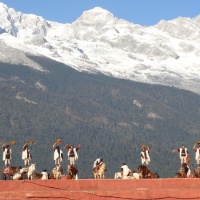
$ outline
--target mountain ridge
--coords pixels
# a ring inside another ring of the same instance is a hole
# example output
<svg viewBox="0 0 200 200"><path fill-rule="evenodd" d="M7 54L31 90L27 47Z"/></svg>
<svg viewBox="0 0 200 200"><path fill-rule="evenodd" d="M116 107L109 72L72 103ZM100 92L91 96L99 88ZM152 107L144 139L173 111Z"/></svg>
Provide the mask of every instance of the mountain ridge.
<svg viewBox="0 0 200 200"><path fill-rule="evenodd" d="M7 45L7 48L12 48L22 52L18 54L19 61L12 61L12 57L6 58L8 55L3 47L1 48L0 55L2 61L21 64L27 64L40 71L42 67L35 63L31 63L25 55L30 54L41 56L46 56L50 58L63 63L79 71L86 71L89 73L101 73L109 76L152 84L159 84L172 86L192 91L196 93L200 94L200 77L200 63L198 58L200 54L200 49L198 45L199 31L199 16L192 18L179 18L168 21L161 21L154 26L144 27L118 18L108 11L98 7L85 12L75 21L71 24L63 24L46 20L33 14L24 14L8 7L4 4L0 3L0 9L2 14L0 18L0 39L3 45Z"/></svg>

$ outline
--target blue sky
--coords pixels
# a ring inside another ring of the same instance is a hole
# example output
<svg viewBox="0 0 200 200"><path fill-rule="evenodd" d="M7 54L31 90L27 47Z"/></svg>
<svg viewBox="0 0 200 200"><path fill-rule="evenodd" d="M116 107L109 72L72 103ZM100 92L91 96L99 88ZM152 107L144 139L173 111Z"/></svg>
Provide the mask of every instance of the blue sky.
<svg viewBox="0 0 200 200"><path fill-rule="evenodd" d="M84 11L89 10L97 6L98 6L111 12L118 18L124 19L133 23L147 26L156 24L162 19L166 20L170 20L176 18L180 16L185 17L190 17L192 18L200 14L200 0L0 0L0 1L8 6L13 8L17 11L20 11L26 14L33 14L41 16L47 20L54 21L62 23L71 23L77 19Z"/></svg>

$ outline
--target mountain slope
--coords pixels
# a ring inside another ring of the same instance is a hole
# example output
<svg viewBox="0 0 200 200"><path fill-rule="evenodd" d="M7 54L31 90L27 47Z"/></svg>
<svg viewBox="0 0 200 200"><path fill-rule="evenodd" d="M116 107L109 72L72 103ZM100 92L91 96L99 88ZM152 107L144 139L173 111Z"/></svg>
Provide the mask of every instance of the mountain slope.
<svg viewBox="0 0 200 200"><path fill-rule="evenodd" d="M4 4L0 3L0 12L2 13L0 17L0 41L5 47L1 48L0 55L1 60L7 63L26 64L38 70L45 70L34 63L30 63L30 60L24 55L31 54L36 56L43 55L72 67L79 71L86 71L90 73L101 73L119 78L137 81L146 83L167 85L185 89L200 94L200 63L199 61L200 49L198 44L199 40L199 24L200 16L192 19L188 18L179 18L169 21L162 21L156 25L151 27L143 27L115 17L113 14L99 7L84 12L76 21L71 24L62 24L45 20L41 17L34 15L27 15L8 7ZM10 56L9 51L4 50L8 48L16 49L16 51L23 52L18 54L18 59Z"/></svg>
<svg viewBox="0 0 200 200"><path fill-rule="evenodd" d="M16 140L18 145L12 146L13 152L13 165L22 165L21 154L22 145L27 141L31 139L35 139L35 144L31 146L33 157L32 163L36 163L36 167L38 171L47 168L49 172L54 167L53 156L51 146L57 138L62 138L64 144L81 144L77 166L79 170L79 178L92 178L92 167L94 160L98 157L102 157L107 165L107 177L113 178L115 172L119 170L122 162L126 162L130 167L135 169L140 163L140 149L142 144L150 145L152 149L151 157L152 161L150 167L152 171L156 171L163 177L173 177L175 172L179 169L179 160L178 155L171 153L171 150L178 147L184 142L189 149L191 156L191 168L195 166L194 155L192 149L193 143L197 140L199 135L200 99L199 95L172 87L145 84L113 78L99 74L90 74L77 71L67 66L44 57L32 56L26 55L33 63L37 63L45 71L41 71L22 65L15 65L0 63L1 76L0 79L0 121L1 125L0 136L0 142ZM64 151L64 155L63 168L68 163L64 146L60 146ZM4 163L0 163L2 168Z"/></svg>

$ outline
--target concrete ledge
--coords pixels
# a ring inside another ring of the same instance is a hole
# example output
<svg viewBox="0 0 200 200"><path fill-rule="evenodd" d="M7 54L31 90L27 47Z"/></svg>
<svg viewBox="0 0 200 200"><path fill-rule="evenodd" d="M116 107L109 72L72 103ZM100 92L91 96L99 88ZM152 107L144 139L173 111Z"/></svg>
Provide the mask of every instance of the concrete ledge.
<svg viewBox="0 0 200 200"><path fill-rule="evenodd" d="M0 199L31 199L35 200L48 199L78 199L90 200L95 199L95 200L104 199L114 200L119 199L145 200L149 199L153 200L160 199L173 200L182 199L186 200L191 199L200 199L200 194L199 190L200 186L200 179L190 178L181 179L173 178L168 179L157 179L123 180L106 179L102 180L87 179L73 180L34 180L30 181L26 180L18 181L0 181Z"/></svg>

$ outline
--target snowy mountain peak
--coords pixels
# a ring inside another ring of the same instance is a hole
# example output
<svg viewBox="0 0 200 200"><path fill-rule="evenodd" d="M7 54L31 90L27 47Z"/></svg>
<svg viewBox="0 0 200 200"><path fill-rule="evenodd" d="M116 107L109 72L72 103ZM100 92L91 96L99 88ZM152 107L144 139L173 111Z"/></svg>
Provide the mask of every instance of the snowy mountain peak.
<svg viewBox="0 0 200 200"><path fill-rule="evenodd" d="M94 8L87 11L82 12L85 13L91 13L91 12L95 14L110 14L114 15L112 13L107 10L97 6L98 7L94 7Z"/></svg>
<svg viewBox="0 0 200 200"><path fill-rule="evenodd" d="M80 18L90 21L91 20L98 20L102 19L103 20L111 18L112 20L114 17L114 15L110 12L106 10L101 8L102 7L96 7L92 9L87 11L84 11ZM95 18L92 18L93 17Z"/></svg>
<svg viewBox="0 0 200 200"><path fill-rule="evenodd" d="M176 19L168 21L163 21L165 20L160 21L155 27L162 31L166 32L172 36L176 38L191 40L198 39L200 35L197 30L199 30L200 28L200 23L199 25L200 20L200 17L192 18L194 19L188 18L179 17Z"/></svg>
<svg viewBox="0 0 200 200"><path fill-rule="evenodd" d="M9 8L4 4L1 3L0 6L1 17L0 18L0 28L1 32L5 32L10 34L16 37L26 39L34 36L35 35L40 35L44 36L46 33L46 28L48 27L48 23L41 17L31 14L24 14L20 12L16 12L14 9L10 8Z"/></svg>
<svg viewBox="0 0 200 200"><path fill-rule="evenodd" d="M0 3L0 58L2 62L20 63L41 71L45 71L44 67L40 66L29 59L26 54L33 54L37 56L45 56L68 65L80 71L86 71L90 73L102 73L110 76L142 82L154 84L160 84L173 86L193 91L200 94L200 60L199 62L200 50L199 42L200 34L200 15L193 19L180 17L170 21L160 21L157 25L149 27L143 27L118 18L108 11L98 7L84 12L76 21L71 24L63 24L46 20L41 17L31 14L24 14L9 8L4 4ZM16 60L13 55L17 56ZM12 56L9 52L13 52Z"/></svg>
<svg viewBox="0 0 200 200"><path fill-rule="evenodd" d="M108 25L112 25L114 24L116 19L113 14L99 7L94 7L96 8L86 11L84 11L82 15L72 24L74 26L72 27L77 27L81 29L93 29L93 28L97 31L101 29L103 27Z"/></svg>
<svg viewBox="0 0 200 200"><path fill-rule="evenodd" d="M0 11L7 10L8 10L8 9L7 5L1 2L0 3Z"/></svg>

